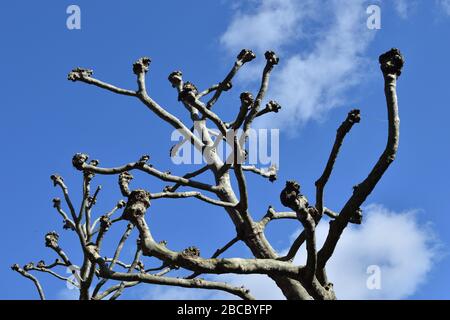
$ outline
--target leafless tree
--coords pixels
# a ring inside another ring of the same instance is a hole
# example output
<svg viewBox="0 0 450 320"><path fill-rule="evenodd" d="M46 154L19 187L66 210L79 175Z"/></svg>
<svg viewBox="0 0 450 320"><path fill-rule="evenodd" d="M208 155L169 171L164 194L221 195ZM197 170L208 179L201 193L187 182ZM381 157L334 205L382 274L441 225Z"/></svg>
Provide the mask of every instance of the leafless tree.
<svg viewBox="0 0 450 320"><path fill-rule="evenodd" d="M133 65L133 71L137 78L137 91L124 89L94 78L92 70L77 68L69 73L68 80L86 83L118 94L137 98L160 119L181 132L185 143L189 143L201 152L207 164L195 171L178 176L157 169L150 164L148 155L143 156L137 161L117 167L101 167L97 160L88 161L87 154L77 153L72 159L73 166L83 174L83 195L80 209L76 210L62 177L57 175L51 177L55 186L61 188L65 204L58 198L53 199L55 209L63 217L63 228L73 231L79 240L84 258L80 266L76 266L58 243L58 233L50 232L45 235L45 245L55 252L59 259L49 265L44 262L29 263L22 267L16 264L11 268L32 281L37 287L40 297L44 300L44 292L39 282L32 272L44 272L64 281L68 281L78 288L80 299L116 299L127 289L143 283L193 288L221 290L245 299L254 299L248 289L221 282L200 279L200 275L217 274L259 274L268 276L275 282L287 299L336 299L333 287L326 277L326 266L343 232L349 223L362 223L361 206L395 158L399 140L399 119L396 92L396 83L403 65L403 58L397 48L380 55L379 60L384 79L388 119L388 135L386 147L367 177L354 187L353 193L339 212L324 206L324 191L345 136L360 119L360 110L352 110L337 130L336 138L323 173L316 182L315 204L311 206L305 195L301 194L299 183L288 180L280 195L281 203L292 211L278 212L271 205L261 220L255 221L248 207L248 193L245 173L257 174L271 181L276 180L276 169L266 170L244 165L246 137L255 118L279 111L280 106L272 100L264 108L260 107L267 91L271 72L280 60L271 50L265 53L266 61L259 90L255 99L249 91L240 94L240 108L232 122L225 122L212 110L221 95L232 87L232 80L241 67L255 58L253 51L241 50L231 70L221 82L203 91L198 91L194 84L183 81L181 71L172 72L168 79L178 93L178 100L183 104L195 126L191 128L151 98L146 89L146 74L149 69L150 59L146 57L138 59ZM145 217L152 200L164 198L183 198L194 197L215 206L223 207L236 228L236 236L209 257L201 257L198 248L191 246L180 252L171 250L164 241L159 242L154 239ZM100 189L91 192L91 182L95 175L118 175L119 187L126 201L120 200L109 213L96 218L92 214ZM265 237L265 229L268 224L281 219L291 219L300 223L303 229L285 256L279 256ZM131 171L140 171L170 184L160 192L153 193L147 190L130 188ZM101 247L104 237L118 220L128 223L113 255L106 257ZM139 231L134 260L127 264L118 258L133 228ZM219 258L219 256L240 240L251 250L255 258ZM317 249L314 230L325 214L330 218L329 232L322 247ZM223 140L234 148L230 161L224 161L216 152L217 142ZM292 261L304 242L306 245L307 259L305 265L297 265ZM58 266L80 271L77 277L66 278L54 271ZM145 269L142 257L160 261L160 268ZM207 171L213 174L215 183L210 184L196 180ZM169 276L176 268L190 271L192 275L182 278ZM215 136L208 124L213 125L221 134ZM237 182L237 193L232 187L232 178ZM113 284L105 289L108 280L116 280ZM113 219L114 214L120 210L121 215ZM196 136L194 127L202 134Z"/></svg>

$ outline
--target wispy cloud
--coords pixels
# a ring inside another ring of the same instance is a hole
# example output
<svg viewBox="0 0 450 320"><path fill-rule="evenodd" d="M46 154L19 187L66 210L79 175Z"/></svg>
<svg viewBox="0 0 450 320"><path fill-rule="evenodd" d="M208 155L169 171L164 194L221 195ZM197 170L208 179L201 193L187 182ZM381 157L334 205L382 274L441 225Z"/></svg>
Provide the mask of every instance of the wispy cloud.
<svg viewBox="0 0 450 320"><path fill-rule="evenodd" d="M233 52L249 47L256 51L263 51L269 48L277 49L294 39L296 39L301 31L301 27L300 20L305 14L302 9L307 6L303 4L301 9L299 4L292 0L265 0L263 1L258 1L257 7L249 13L244 13L241 8L236 9L235 14L227 30L221 37L221 43L229 50Z"/></svg>
<svg viewBox="0 0 450 320"><path fill-rule="evenodd" d="M66 287L65 287L61 289L60 289L57 294L57 299L60 300L77 300L79 297L79 291L75 289L70 289Z"/></svg>
<svg viewBox="0 0 450 320"><path fill-rule="evenodd" d="M438 5L440 5L440 6L444 12L448 15L450 15L450 0L437 0Z"/></svg>
<svg viewBox="0 0 450 320"><path fill-rule="evenodd" d="M394 7L397 13L401 18L405 19L409 17L411 13L417 5L417 1L415 0L394 0Z"/></svg>
<svg viewBox="0 0 450 320"><path fill-rule="evenodd" d="M366 12L367 2L363 0L323 1L260 0L257 9L247 13L237 11L229 26L221 38L221 42L227 50L234 53L244 47L254 48L261 55L265 50L274 49L280 51L281 63L273 74L273 79L268 97L277 100L282 106L284 110L269 120L272 127L292 127L311 119L319 119L329 110L344 103L347 90L356 84L366 70L368 64L363 55L377 32L366 28ZM257 79L254 69L249 72L253 79Z"/></svg>
<svg viewBox="0 0 450 320"><path fill-rule="evenodd" d="M399 299L406 298L414 294L426 278L438 256L438 243L429 225L419 222L417 210L397 213L389 210L381 205L370 205L365 208L365 222L360 226L350 225L345 231L327 268L328 278L334 283L334 287L339 299ZM215 276L214 280L223 280L238 285L244 284L259 299L284 299L281 292L268 277L259 275L242 276L238 275ZM196 290L172 288L150 288L142 298L161 299L228 299L233 297L227 294L202 290ZM366 283L369 276L367 269L371 264L379 267L381 271L381 289L368 290ZM328 231L328 223L321 223L317 229L317 242L321 245L325 239ZM304 264L306 257L304 247L296 258L294 262L298 264Z"/></svg>

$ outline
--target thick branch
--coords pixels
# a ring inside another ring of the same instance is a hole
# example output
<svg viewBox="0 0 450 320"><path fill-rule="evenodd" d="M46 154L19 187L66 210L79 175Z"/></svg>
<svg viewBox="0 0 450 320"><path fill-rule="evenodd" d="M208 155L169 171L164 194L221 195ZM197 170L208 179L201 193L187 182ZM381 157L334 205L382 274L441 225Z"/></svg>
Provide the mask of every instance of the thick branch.
<svg viewBox="0 0 450 320"><path fill-rule="evenodd" d="M305 234L306 242L307 256L307 260L305 268L305 280L308 285L311 284L315 276L317 264L317 256L315 234L315 227L316 225L314 217L311 213L316 209L312 207L307 208L301 208L301 210L297 211L297 216L303 225Z"/></svg>
<svg viewBox="0 0 450 320"><path fill-rule="evenodd" d="M237 296L245 300L255 300L250 294L248 290L242 287L234 287L228 284L220 282L209 281L201 279L193 279L173 278L140 273L123 273L108 271L108 269L102 269L105 273L101 275L111 279L129 282L136 281L144 283L164 285L181 287L219 290L224 291Z"/></svg>
<svg viewBox="0 0 450 320"><path fill-rule="evenodd" d="M143 254L147 256L153 256L171 265L176 265L194 271L202 273L222 274L226 273L247 274L278 274L294 278L298 278L301 271L302 267L293 266L292 264L270 259L243 259L239 258L221 259L204 259L197 256L192 256L179 252L175 252L154 241L149 229L142 215L137 215L131 218L139 231L142 243Z"/></svg>
<svg viewBox="0 0 450 320"><path fill-rule="evenodd" d="M223 253L233 246L236 243L240 240L239 237L235 237L226 244L221 248L217 249L213 255L212 254L211 259L217 258L218 257ZM187 277L185 278L187 279L191 279L195 278L200 275L200 273L194 272L194 273Z"/></svg>
<svg viewBox="0 0 450 320"><path fill-rule="evenodd" d="M247 300L253 300L254 298L250 295L248 290L243 287L239 288L231 286L225 283L208 281L201 279L194 279L172 278L162 276L158 276L142 273L125 273L115 272L109 269L103 258L96 252L95 247L90 250L93 259L100 265L100 275L105 278L124 281L124 285L134 281L146 283L155 284L193 288L212 289L225 291Z"/></svg>
<svg viewBox="0 0 450 320"><path fill-rule="evenodd" d="M239 210L243 216L243 218L247 221L250 226L251 220L247 212L248 206L248 194L246 181L245 176L243 173L242 164L244 160L243 151L240 146L236 135L234 135L233 140L233 151L234 155L233 160L233 167L236 178L238 184L239 192L239 202L238 204Z"/></svg>
<svg viewBox="0 0 450 320"><path fill-rule="evenodd" d="M295 211L298 219L303 224L307 250L307 260L305 268L305 279L307 287L311 285L316 274L317 258L315 235L315 228L316 224L315 220L318 214L317 210L313 207L309 206L308 201L300 192L300 185L294 181L287 181L285 187L280 194L280 200L283 205Z"/></svg>

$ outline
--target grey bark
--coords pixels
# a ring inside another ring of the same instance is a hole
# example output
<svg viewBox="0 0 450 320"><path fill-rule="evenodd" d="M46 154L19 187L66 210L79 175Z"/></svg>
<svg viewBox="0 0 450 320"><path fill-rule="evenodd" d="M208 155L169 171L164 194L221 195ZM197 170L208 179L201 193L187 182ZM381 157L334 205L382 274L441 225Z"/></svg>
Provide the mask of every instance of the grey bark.
<svg viewBox="0 0 450 320"><path fill-rule="evenodd" d="M360 207L372 191L394 159L397 151L399 138L399 121L396 91L396 82L403 66L403 58L397 49L393 49L380 56L380 63L384 78L389 130L386 148L366 179L361 182L339 213L324 207L324 189L330 177L345 136L360 119L359 110L352 110L338 129L334 144L322 175L316 182L316 203L312 207L300 190L300 184L289 180L280 194L281 203L293 211L279 213L271 206L260 221L254 221L248 203L249 192L245 173L250 172L272 181L277 179L276 169L263 170L256 167L243 165L246 138L255 118L277 112L282 108L273 100L260 110L267 91L271 72L280 60L271 50L265 53L266 64L262 74L260 87L255 99L250 92L240 94L240 107L233 121L227 123L212 110L223 93L231 89L233 78L243 65L256 57L250 50L242 50L237 57L232 69L220 83L199 92L192 82L185 82L180 71L171 72L168 80L177 91L179 100L187 110L194 125L192 129L151 98L147 93L145 76L149 69L151 60L146 57L137 60L133 65L138 87L136 91L120 88L94 78L92 69L75 68L68 76L68 80L83 82L119 94L137 98L159 118L181 132L184 137L183 143L189 143L202 152L209 165L179 177L157 169L149 163L150 156L144 155L137 161L117 167L101 167L96 159L88 162L89 155L78 153L72 159L73 166L83 173L83 195L79 211L76 212L63 178L57 175L52 176L53 184L61 188L70 216L64 211L60 198L54 198L54 207L63 219L64 228L76 233L84 255L76 285L80 291L80 299L118 299L125 289L144 283L225 291L244 299L254 299L247 289L197 278L203 274L261 274L272 278L287 299L336 299L333 287L326 277L326 265L332 255L341 235L349 223L362 223ZM166 243L154 240L145 217L151 202L163 198L180 199L192 197L212 205L223 207L235 227L236 236L209 258L201 257L198 248L191 246L180 252L169 249ZM294 242L286 257L279 257L265 236L265 228L268 224L281 219L297 220L304 230ZM95 219L92 215L101 187L91 194L91 181L97 175L118 175L119 188L126 201L121 200L111 211ZM59 234L51 232L46 235L45 242L63 260L47 266L42 260L36 268L32 263L23 268L14 265L13 270L34 282L41 297L45 298L41 285L28 271L46 272L61 280L69 281L50 269L60 266L75 267L58 243ZM103 240L116 221L122 220L129 222L112 258L100 256ZM139 170L155 178L172 183L161 192L151 192L132 188L132 170ZM119 260L121 251L135 227L139 235L135 258L128 264ZM253 259L218 257L240 240L252 251ZM326 214L331 220L330 229L324 245L318 251L315 236L316 226ZM227 162L220 159L214 149L221 140L233 147L233 152ZM306 265L294 265L293 259L305 241L307 256ZM161 267L145 269L142 256L162 261ZM182 279L169 276L171 272L180 268L192 271L191 275ZM213 173L215 184L209 184L197 180L207 171ZM214 141L211 135L213 131L206 126L210 121L219 132ZM101 291L110 278L121 282ZM238 186L238 194L232 189L233 176ZM115 271L116 266L127 268L126 272ZM120 209L124 210L118 218L112 217ZM206 102L200 101L210 94L214 95ZM194 134L194 128L202 133L201 138ZM236 131L241 128L244 132L239 137ZM176 191L186 187L196 190ZM94 286L95 275L101 278ZM178 145L170 153L178 151Z"/></svg>

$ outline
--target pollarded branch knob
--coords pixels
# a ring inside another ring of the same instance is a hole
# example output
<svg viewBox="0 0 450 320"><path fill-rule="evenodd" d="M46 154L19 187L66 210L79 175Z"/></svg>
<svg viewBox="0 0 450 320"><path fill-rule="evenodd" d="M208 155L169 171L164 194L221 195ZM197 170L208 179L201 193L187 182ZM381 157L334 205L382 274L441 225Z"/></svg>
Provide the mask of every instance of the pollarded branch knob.
<svg viewBox="0 0 450 320"><path fill-rule="evenodd" d="M399 49L393 48L379 56L379 61L381 69L384 74L395 74L396 76L400 76L401 74L404 63L404 58L401 53Z"/></svg>

